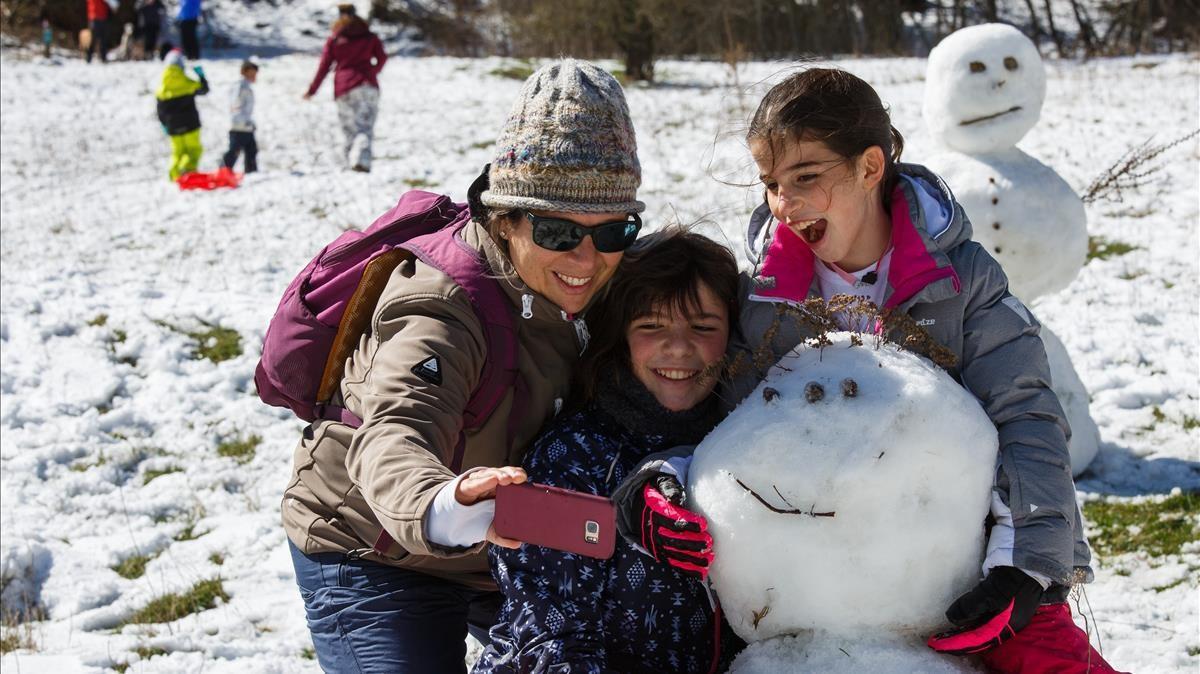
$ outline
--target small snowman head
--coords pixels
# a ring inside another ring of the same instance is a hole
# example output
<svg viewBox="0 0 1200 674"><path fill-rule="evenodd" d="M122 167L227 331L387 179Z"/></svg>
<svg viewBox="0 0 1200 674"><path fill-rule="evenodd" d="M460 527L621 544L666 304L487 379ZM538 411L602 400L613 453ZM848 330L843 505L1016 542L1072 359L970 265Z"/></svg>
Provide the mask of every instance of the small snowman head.
<svg viewBox="0 0 1200 674"><path fill-rule="evenodd" d="M951 149L968 154L999 151L1013 147L1038 121L1045 94L1045 70L1037 47L1016 28L1003 24L984 24L958 30L945 38L932 50L928 59L923 113L927 125L935 138Z"/></svg>

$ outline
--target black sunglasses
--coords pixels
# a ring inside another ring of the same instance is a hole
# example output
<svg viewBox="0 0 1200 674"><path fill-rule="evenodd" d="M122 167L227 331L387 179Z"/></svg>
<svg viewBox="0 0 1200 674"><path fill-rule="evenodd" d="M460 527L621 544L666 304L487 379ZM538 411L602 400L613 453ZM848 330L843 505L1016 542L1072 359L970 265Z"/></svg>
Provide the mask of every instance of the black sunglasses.
<svg viewBox="0 0 1200 674"><path fill-rule="evenodd" d="M607 222L588 227L566 219L538 216L526 211L525 215L532 224L532 239L538 246L552 251L561 252L575 249L587 235L592 237L594 246L598 252L610 253L623 251L635 241L642 225L640 217L635 213L629 214L625 220Z"/></svg>

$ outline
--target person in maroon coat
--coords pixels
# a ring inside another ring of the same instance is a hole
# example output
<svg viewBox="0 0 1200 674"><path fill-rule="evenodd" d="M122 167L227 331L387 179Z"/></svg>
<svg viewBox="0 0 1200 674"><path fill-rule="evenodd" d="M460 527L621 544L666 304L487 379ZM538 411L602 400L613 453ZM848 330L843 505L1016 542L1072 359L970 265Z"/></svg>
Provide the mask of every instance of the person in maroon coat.
<svg viewBox="0 0 1200 674"><path fill-rule="evenodd" d="M380 93L377 77L388 59L381 41L368 27L366 22L357 15L352 4L339 5L339 16L325 45L317 71L304 98L309 99L316 93L331 67L335 67L334 82L334 97L337 104L339 119L345 138L343 153L353 170L364 172L370 171L373 130L378 111Z"/></svg>

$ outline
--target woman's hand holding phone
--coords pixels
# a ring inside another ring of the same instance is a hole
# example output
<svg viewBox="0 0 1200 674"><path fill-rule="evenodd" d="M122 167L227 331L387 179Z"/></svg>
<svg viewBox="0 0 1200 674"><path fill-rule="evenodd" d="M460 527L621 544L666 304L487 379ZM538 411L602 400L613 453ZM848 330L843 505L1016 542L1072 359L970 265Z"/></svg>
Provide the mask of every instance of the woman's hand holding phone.
<svg viewBox="0 0 1200 674"><path fill-rule="evenodd" d="M472 505L480 501L494 498L497 487L501 485L520 484L527 480L526 472L521 467L506 466L495 468L485 468L471 472L460 480L455 491L455 500L462 505ZM521 541L505 537L496 533L494 523L488 527L486 538L489 543L512 549L520 547Z"/></svg>

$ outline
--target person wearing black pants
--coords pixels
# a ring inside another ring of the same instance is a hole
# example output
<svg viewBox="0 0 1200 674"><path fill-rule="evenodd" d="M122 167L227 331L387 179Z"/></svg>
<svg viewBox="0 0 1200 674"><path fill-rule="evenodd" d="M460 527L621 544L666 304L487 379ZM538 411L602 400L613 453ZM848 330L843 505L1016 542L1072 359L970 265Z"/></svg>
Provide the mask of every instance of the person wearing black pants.
<svg viewBox="0 0 1200 674"><path fill-rule="evenodd" d="M91 33L91 40L88 46L86 56L86 60L89 64L92 60L94 52L98 52L99 58L102 63L107 63L107 19L94 19L89 22L89 29Z"/></svg>
<svg viewBox="0 0 1200 674"><path fill-rule="evenodd" d="M232 169L240 153L244 153L244 173L252 173L257 171L257 143L254 135L255 125L253 119L254 97L252 84L256 81L258 66L253 60L245 60L240 67L242 79L232 97L231 106L232 117L229 134L229 147L223 158L222 165L228 169Z"/></svg>
<svg viewBox="0 0 1200 674"><path fill-rule="evenodd" d="M199 44L197 36L198 19L184 19L179 22L179 27L182 46L185 56L189 59L194 60L199 59L200 55Z"/></svg>
<svg viewBox="0 0 1200 674"><path fill-rule="evenodd" d="M197 34L197 28L202 12L201 6L202 0L181 0L178 11L175 17L178 23L181 38L182 48L187 59L196 60L200 58L200 49Z"/></svg>
<svg viewBox="0 0 1200 674"><path fill-rule="evenodd" d="M232 169L240 153L244 153L244 173L252 173L257 171L257 145L253 131L238 131L230 130L229 135L229 148L223 157L223 165L227 168Z"/></svg>
<svg viewBox="0 0 1200 674"><path fill-rule="evenodd" d="M144 0L137 9L137 25L143 46L143 58L147 60L153 59L157 52L159 35L163 12L163 7L159 0Z"/></svg>

